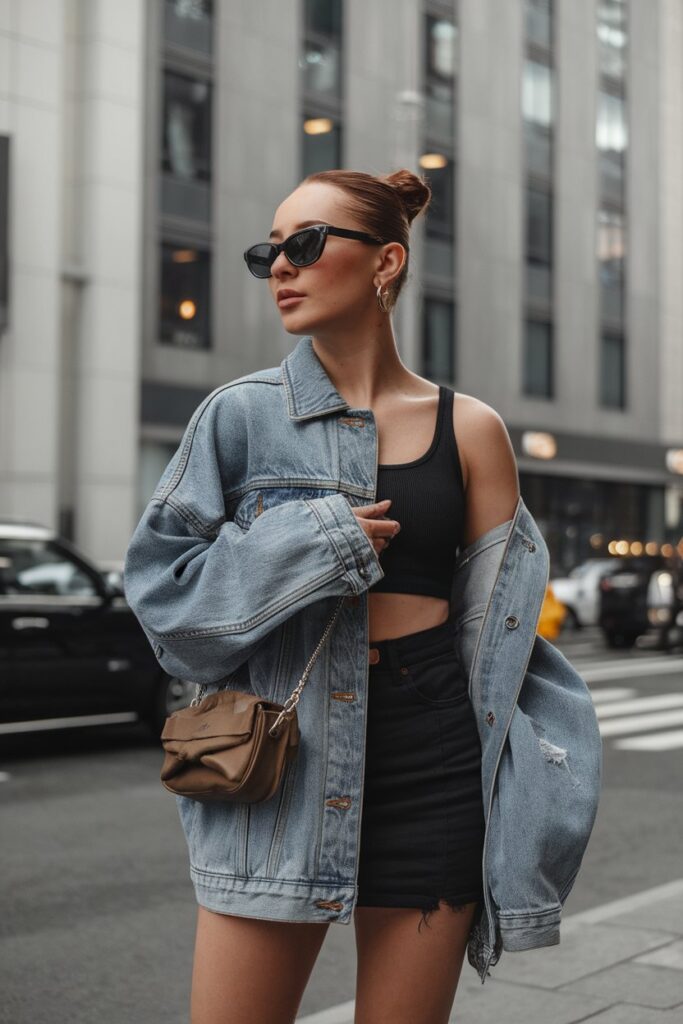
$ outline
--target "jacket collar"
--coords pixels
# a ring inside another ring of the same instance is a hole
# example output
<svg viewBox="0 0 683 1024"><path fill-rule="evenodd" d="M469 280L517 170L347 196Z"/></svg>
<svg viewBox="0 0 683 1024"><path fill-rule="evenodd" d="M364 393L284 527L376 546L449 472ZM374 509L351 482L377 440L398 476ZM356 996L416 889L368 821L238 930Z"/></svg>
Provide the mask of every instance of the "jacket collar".
<svg viewBox="0 0 683 1024"><path fill-rule="evenodd" d="M293 350L283 359L280 365L287 404L289 418L296 421L306 420L315 416L341 410L348 409L349 405L335 388L313 348L311 336L305 336L300 339Z"/></svg>

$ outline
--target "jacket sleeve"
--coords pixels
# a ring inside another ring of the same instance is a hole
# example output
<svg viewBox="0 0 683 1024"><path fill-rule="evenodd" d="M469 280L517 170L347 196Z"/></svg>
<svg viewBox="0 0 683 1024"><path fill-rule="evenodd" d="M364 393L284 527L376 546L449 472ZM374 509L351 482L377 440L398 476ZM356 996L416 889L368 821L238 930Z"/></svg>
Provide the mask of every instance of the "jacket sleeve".
<svg viewBox="0 0 683 1024"><path fill-rule="evenodd" d="M159 664L169 674L208 685L235 671L271 632L291 616L316 601L333 596L361 594L385 575L374 548L358 521L345 495L336 491L322 498L289 500L263 511L246 530L226 517L224 494L239 485L239 463L244 460L245 432L228 424L218 391L213 393L195 411L179 448L167 466L130 540L124 563L124 594L150 643Z"/></svg>

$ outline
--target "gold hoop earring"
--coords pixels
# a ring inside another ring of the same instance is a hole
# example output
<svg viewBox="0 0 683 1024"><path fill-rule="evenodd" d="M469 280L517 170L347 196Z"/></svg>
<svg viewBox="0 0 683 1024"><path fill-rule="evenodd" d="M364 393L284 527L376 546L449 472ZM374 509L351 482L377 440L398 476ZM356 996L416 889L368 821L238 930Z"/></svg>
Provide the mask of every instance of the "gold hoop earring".
<svg viewBox="0 0 683 1024"><path fill-rule="evenodd" d="M391 307L386 305L386 301L390 293L387 290L383 295L381 292L381 283L377 288L377 299L379 308L382 312L389 313Z"/></svg>

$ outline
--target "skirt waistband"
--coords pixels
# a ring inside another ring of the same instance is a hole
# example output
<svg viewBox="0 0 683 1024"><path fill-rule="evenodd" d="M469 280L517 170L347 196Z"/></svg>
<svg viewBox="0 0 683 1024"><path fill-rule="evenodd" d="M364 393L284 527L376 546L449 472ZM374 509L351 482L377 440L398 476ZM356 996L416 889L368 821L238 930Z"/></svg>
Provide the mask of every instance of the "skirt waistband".
<svg viewBox="0 0 683 1024"><path fill-rule="evenodd" d="M398 665L409 665L417 663L426 657L455 650L454 624L451 617L441 624L408 634L369 643L369 658L370 666L376 665L388 668Z"/></svg>

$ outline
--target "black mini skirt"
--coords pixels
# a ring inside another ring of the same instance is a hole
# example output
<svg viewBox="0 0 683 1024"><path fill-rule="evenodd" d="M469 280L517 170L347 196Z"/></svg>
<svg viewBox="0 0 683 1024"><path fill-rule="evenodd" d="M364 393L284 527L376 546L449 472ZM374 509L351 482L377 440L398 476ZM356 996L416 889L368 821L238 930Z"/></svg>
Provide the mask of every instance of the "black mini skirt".
<svg viewBox="0 0 683 1024"><path fill-rule="evenodd" d="M455 647L452 621L448 620L438 626L370 644L367 734L358 883L358 906L421 908L424 917L443 901L455 909L483 900L482 857L485 827L481 781L481 746L464 672Z"/></svg>

